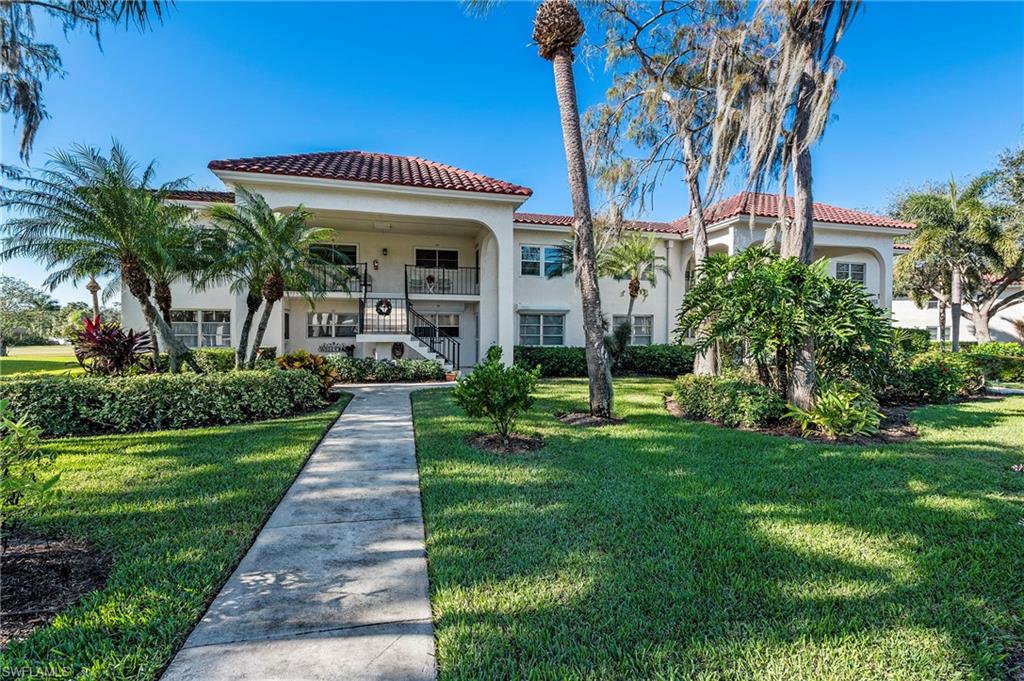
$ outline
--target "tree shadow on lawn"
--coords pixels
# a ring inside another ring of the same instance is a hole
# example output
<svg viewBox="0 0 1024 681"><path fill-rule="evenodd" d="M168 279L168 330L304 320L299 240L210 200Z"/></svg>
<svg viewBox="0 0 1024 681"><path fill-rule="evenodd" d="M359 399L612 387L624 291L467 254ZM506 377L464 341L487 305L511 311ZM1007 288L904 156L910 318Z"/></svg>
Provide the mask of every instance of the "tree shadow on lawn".
<svg viewBox="0 0 1024 681"><path fill-rule="evenodd" d="M1016 520L1024 514L1024 475L1008 471L1024 454L1012 421L1022 402L1001 405L1011 416L959 411L972 404L930 408L921 423L931 428L984 428L993 440L979 439L976 431L941 431L909 444L858 447L808 443L681 421L663 412L660 392L670 384L618 381L617 405L627 423L584 432L561 425L549 414L578 408L585 398L584 382L547 383L522 429L542 431L548 448L531 456L496 458L464 446L462 434L480 425L460 417L442 392L416 399L417 439L428 533L428 549L442 676L521 676L531 672L572 677L684 675L771 675L839 678L1009 676L1008 656L1024 635L1024 592L1018 567L1024 563L1024 534Z"/></svg>
<svg viewBox="0 0 1024 681"><path fill-rule="evenodd" d="M34 531L83 538L114 557L107 587L91 593L26 639L9 645L0 655L0 667L42 669L46 663L59 659L59 668L76 673L86 668L101 670L101 675L151 678L161 669L251 542L264 519L288 487L314 443L340 410L335 408L272 421L218 427L48 440L45 447L59 453L55 470L61 474L59 499L35 512L29 524Z"/></svg>

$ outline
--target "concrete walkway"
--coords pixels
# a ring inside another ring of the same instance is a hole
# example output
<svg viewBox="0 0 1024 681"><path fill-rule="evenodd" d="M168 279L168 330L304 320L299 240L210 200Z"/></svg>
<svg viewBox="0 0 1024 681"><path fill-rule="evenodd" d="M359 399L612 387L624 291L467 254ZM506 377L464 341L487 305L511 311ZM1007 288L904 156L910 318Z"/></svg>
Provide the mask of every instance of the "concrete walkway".
<svg viewBox="0 0 1024 681"><path fill-rule="evenodd" d="M355 397L311 457L251 547L164 674L164 681L236 679L350 679L429 680L435 678L434 644L409 392L424 385L346 387Z"/></svg>

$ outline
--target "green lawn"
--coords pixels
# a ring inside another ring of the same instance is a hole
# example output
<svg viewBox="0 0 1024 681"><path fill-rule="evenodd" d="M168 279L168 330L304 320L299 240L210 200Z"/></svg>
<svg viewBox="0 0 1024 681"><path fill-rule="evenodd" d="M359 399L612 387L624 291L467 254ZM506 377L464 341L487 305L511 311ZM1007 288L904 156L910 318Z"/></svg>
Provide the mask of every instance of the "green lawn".
<svg viewBox="0 0 1024 681"><path fill-rule="evenodd" d="M106 588L93 593L24 640L10 644L0 655L0 670L29 670L41 677L48 664L62 677L151 679L166 664L253 540L264 521L300 469L310 451L347 402L348 396L327 410L276 420L222 427L52 440L47 446L60 453L57 463L63 497L39 513L32 523L39 530L85 538L113 556L112 571Z"/></svg>
<svg viewBox="0 0 1024 681"><path fill-rule="evenodd" d="M1024 461L1024 397L924 408L913 415L924 436L918 442L880 447L831 446L719 428L672 418L661 407L668 381L618 380L617 410L628 423L591 431L561 425L550 414L585 408L585 383L575 380L545 382L522 430L542 433L549 445L530 455L500 456L473 451L463 441L484 424L464 418L444 390L418 392L414 399L438 660L442 678L608 679L1015 679L1009 668L1024 663L1024 499L1024 475L1009 468Z"/></svg>
<svg viewBox="0 0 1024 681"><path fill-rule="evenodd" d="M9 357L0 357L0 377L28 373L45 374L80 373L81 369L70 346L42 346L8 347Z"/></svg>

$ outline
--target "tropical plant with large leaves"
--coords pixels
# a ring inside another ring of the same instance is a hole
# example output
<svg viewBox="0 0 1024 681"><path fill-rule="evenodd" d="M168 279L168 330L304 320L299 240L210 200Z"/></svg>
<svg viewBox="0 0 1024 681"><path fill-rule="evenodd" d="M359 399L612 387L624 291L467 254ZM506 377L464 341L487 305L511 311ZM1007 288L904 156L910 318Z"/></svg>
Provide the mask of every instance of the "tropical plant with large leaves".
<svg viewBox="0 0 1024 681"><path fill-rule="evenodd" d="M167 202L171 192L187 185L185 178L171 181L154 188L155 163L142 167L132 160L121 145L114 141L108 157L95 147L79 145L52 153L44 167L36 172L6 168L6 176L12 183L0 188L0 207L12 210L16 215L3 224L4 237L0 243L0 261L16 257L29 257L41 262L49 272L43 284L52 288L66 281L76 282L90 276L117 277L140 305L152 338L156 338L156 330L172 356L181 356L198 374L202 371L186 346L178 340L152 300L153 282L146 268L147 255L165 236L168 228L182 223L189 209Z"/></svg>
<svg viewBox="0 0 1024 681"><path fill-rule="evenodd" d="M274 306L289 291L299 292L311 303L323 296L328 288L344 290L347 272L321 256L312 247L328 239L334 233L331 228L309 226L308 221L312 214L301 206L285 214L273 210L261 194L237 186L235 204L216 204L208 211L211 223L222 230L227 240L227 249L218 266L211 270L209 278L230 281L231 291L246 294L247 316L243 323L236 353L236 366L240 367L248 349L248 339L256 313L262 304L263 309L245 365L253 368ZM336 269L337 277L329 276Z"/></svg>

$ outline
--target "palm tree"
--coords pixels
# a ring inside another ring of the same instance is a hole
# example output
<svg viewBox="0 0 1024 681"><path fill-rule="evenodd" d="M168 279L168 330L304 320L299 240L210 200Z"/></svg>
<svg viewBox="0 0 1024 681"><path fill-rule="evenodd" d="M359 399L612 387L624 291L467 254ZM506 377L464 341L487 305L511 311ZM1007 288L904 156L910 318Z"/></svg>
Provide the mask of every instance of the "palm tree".
<svg viewBox="0 0 1024 681"><path fill-rule="evenodd" d="M96 148L77 145L66 151L54 152L43 169L35 173L9 169L9 177L21 186L0 188L0 207L14 209L22 216L9 219L3 226L5 237L0 243L0 261L15 257L31 257L43 263L49 273L43 283L53 288L63 282L101 275L119 278L140 305L149 328L158 329L165 345L175 354L181 356L197 373L201 371L187 347L177 339L151 299L153 286L145 265L145 254L167 229L179 221L180 208L166 203L169 193L186 185L184 178L166 183L154 190L150 187L155 173L154 162L141 169L115 141L108 159Z"/></svg>
<svg viewBox="0 0 1024 681"><path fill-rule="evenodd" d="M236 187L236 204L214 204L209 213L213 225L222 229L228 241L226 254L220 266L213 271L212 278L230 279L232 292L246 294L247 315L242 327L236 355L236 366L242 367L254 316L262 303L263 309L246 365L250 368L254 366L274 305L283 298L286 290L300 291L310 301L323 295L329 283L344 287L344 278L340 272L336 281L325 281L321 274L335 266L311 250L312 246L328 238L333 232L331 228L311 227L306 225L311 213L300 206L286 215L274 211L263 196L242 187Z"/></svg>
<svg viewBox="0 0 1024 681"><path fill-rule="evenodd" d="M629 298L625 324L631 326L633 309L638 298L647 298L649 291L644 285L656 286L658 273L668 274L669 270L665 263L665 258L657 254L652 237L647 237L634 233L629 233L616 243L601 253L598 260L598 275L629 282L625 293Z"/></svg>
<svg viewBox="0 0 1024 681"><path fill-rule="evenodd" d="M534 21L533 39L537 43L540 56L552 62L568 171L568 180L574 215L574 262L581 295L588 373L590 413L600 417L611 417L613 404L613 391L610 362L604 342L603 322L597 272L597 260L587 174L573 70L573 52L584 32L584 25L574 4L568 0L544 0L538 7Z"/></svg>
<svg viewBox="0 0 1024 681"><path fill-rule="evenodd" d="M962 311L964 280L974 274L978 245L984 243L991 230L992 210L984 201L984 195L992 181L990 176L982 176L972 181L961 191L952 178L943 192L937 189L909 194L900 201L899 212L902 217L917 224L911 249L905 257L912 263L937 263L948 271L950 279L949 292L950 310L952 317L951 345L953 352L959 351L960 322Z"/></svg>

